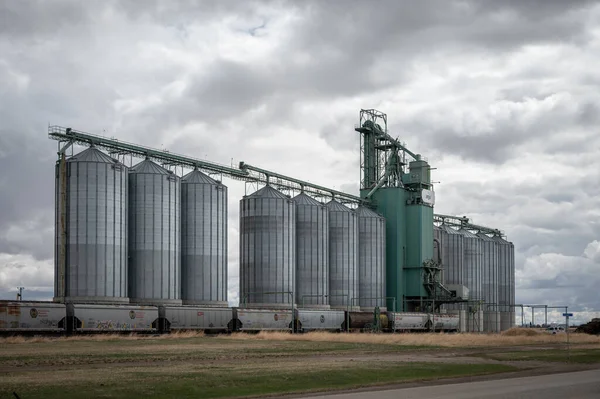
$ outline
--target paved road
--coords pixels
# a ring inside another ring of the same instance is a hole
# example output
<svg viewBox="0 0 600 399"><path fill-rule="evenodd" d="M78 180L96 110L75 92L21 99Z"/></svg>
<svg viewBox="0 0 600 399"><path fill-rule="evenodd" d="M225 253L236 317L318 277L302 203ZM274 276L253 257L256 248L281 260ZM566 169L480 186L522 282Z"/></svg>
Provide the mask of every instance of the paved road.
<svg viewBox="0 0 600 399"><path fill-rule="evenodd" d="M310 397L314 399L426 399L464 399L468 398L517 399L531 399L535 398L552 399L568 399L572 398L583 399L600 399L600 370L585 371L529 377L505 379L467 383L440 385L411 388L338 394Z"/></svg>

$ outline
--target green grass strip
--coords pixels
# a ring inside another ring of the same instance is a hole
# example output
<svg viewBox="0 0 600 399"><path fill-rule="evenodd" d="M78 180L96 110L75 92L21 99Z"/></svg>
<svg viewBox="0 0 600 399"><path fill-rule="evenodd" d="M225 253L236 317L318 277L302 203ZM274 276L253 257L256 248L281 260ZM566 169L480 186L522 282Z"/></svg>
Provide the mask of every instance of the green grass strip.
<svg viewBox="0 0 600 399"><path fill-rule="evenodd" d="M270 369L234 368L200 368L180 373L166 373L150 368L141 371L129 372L124 369L118 377L103 381L101 377L88 382L79 381L68 384L51 384L34 386L25 384L4 387L17 392L22 398L110 398L114 399L135 397L152 398L174 397L179 398L217 398L305 392L327 390L344 389L419 380L427 380L451 377L466 376L515 371L514 367L495 364L443 364L421 363L362 363L343 362L330 369L313 370L301 368L283 369L279 372Z"/></svg>
<svg viewBox="0 0 600 399"><path fill-rule="evenodd" d="M531 361L576 363L587 364L591 364L600 363L600 349L573 349L569 350L563 349L551 349L549 350L523 351L499 353L497 354L482 354L479 356L491 359L503 361Z"/></svg>

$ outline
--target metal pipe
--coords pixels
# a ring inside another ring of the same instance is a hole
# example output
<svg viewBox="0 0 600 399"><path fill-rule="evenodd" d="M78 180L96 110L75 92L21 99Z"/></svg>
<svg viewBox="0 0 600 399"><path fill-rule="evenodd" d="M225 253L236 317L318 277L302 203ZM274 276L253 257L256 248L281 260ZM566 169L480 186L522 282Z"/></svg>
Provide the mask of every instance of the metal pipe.
<svg viewBox="0 0 600 399"><path fill-rule="evenodd" d="M372 190L367 194L365 198L368 199L387 181L390 175L392 170L391 167L387 167L385 172L384 175ZM393 150L388 159L388 165L390 165L392 161L393 155L394 157L394 153Z"/></svg>
<svg viewBox="0 0 600 399"><path fill-rule="evenodd" d="M65 303L66 297L66 287L67 239L67 223L66 219L67 215L67 166L65 152L68 146L64 146L59 153L59 221L59 235L60 239L59 248L59 257L58 261L59 271L57 292L56 294L61 303Z"/></svg>
<svg viewBox="0 0 600 399"><path fill-rule="evenodd" d="M570 361L570 348L569 329L569 321L568 306L565 306L566 327L565 329L567 336L567 349L568 361Z"/></svg>
<svg viewBox="0 0 600 399"><path fill-rule="evenodd" d="M432 332L436 333L435 332L435 297L433 297L432 302L432 311L433 319L432 328Z"/></svg>

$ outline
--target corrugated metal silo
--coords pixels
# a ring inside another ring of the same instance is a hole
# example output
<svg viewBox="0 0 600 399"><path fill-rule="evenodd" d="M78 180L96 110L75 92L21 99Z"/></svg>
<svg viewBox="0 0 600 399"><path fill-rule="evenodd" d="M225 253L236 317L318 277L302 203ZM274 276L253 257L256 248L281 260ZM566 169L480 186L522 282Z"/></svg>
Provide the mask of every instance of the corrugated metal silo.
<svg viewBox="0 0 600 399"><path fill-rule="evenodd" d="M510 302L512 301L511 284L511 247L510 243L499 236L495 236L494 239L496 246L498 257L498 305L499 305L501 329L503 331L511 328L512 324L510 320L511 314Z"/></svg>
<svg viewBox="0 0 600 399"><path fill-rule="evenodd" d="M295 204L291 198L269 186L266 186L256 192L243 198L240 202L240 307L286 308L291 306L294 299L296 263L296 231Z"/></svg>
<svg viewBox="0 0 600 399"><path fill-rule="evenodd" d="M386 223L385 218L377 213L365 207L359 207L356 212L358 219L358 244L359 248L358 269L359 293L360 293L359 306L364 311L372 311L377 305L381 311L386 311L386 294L385 285L386 271L385 273L386 263L385 257L386 245L385 237L386 231Z"/></svg>
<svg viewBox="0 0 600 399"><path fill-rule="evenodd" d="M305 194L302 193L293 198L296 208L296 300L299 306L329 309L329 228L328 211L326 206Z"/></svg>
<svg viewBox="0 0 600 399"><path fill-rule="evenodd" d="M332 308L343 309L350 307L358 309L359 288L358 281L358 226L356 213L351 209L332 199L327 205L329 212L329 262L330 272L329 276L330 284L330 304Z"/></svg>
<svg viewBox="0 0 600 399"><path fill-rule="evenodd" d="M146 159L133 167L129 173L129 294L131 302L143 304L181 304L181 258L180 181L179 177L148 159Z"/></svg>
<svg viewBox="0 0 600 399"><path fill-rule="evenodd" d="M444 273L444 284L457 285L465 285L464 270L464 237L460 232L446 225L440 225L442 241L442 261Z"/></svg>
<svg viewBox="0 0 600 399"><path fill-rule="evenodd" d="M65 218L66 236L65 271L65 300L73 302L113 302L124 303L129 302L127 288L127 195L128 169L122 164L92 146L66 161L66 213ZM62 182L57 164L56 183L56 215L55 290L57 299L62 300L59 258L60 204L62 204L60 189Z"/></svg>
<svg viewBox="0 0 600 399"><path fill-rule="evenodd" d="M227 187L196 169L184 176L181 180L181 281L182 293L181 297L183 304L227 306Z"/></svg>
<svg viewBox="0 0 600 399"><path fill-rule="evenodd" d="M515 276L515 253L514 244L509 241L510 247L510 297L509 296L511 308L510 309L511 316L510 314L510 324L511 328L516 325L515 316L516 294L515 287L516 283Z"/></svg>
<svg viewBox="0 0 600 399"><path fill-rule="evenodd" d="M485 330L488 332L499 332L501 327L500 318L498 274L498 251L495 241L491 238L484 234L478 234L482 244L482 251L483 257L482 261L483 273L483 283L484 299L485 303L484 308L484 318Z"/></svg>
<svg viewBox="0 0 600 399"><path fill-rule="evenodd" d="M484 299L482 260L483 254L483 250L481 240L474 234L466 230L460 230L460 232L464 238L465 273L464 278L465 284L469 290L469 294L470 300L477 301Z"/></svg>

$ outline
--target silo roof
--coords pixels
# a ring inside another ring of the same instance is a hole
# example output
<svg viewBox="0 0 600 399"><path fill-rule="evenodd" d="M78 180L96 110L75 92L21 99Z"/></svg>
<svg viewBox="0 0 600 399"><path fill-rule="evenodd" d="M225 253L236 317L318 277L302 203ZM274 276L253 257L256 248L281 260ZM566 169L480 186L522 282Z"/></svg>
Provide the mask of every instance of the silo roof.
<svg viewBox="0 0 600 399"><path fill-rule="evenodd" d="M132 167L131 170L132 173L149 174L163 174L168 175L172 173L167 170L154 162L148 159L147 159Z"/></svg>
<svg viewBox="0 0 600 399"><path fill-rule="evenodd" d="M490 237L487 235L482 233L478 233L477 235L478 237L483 239L485 241L496 241L494 240Z"/></svg>
<svg viewBox="0 0 600 399"><path fill-rule="evenodd" d="M331 211L338 212L352 212L353 210L347 207L335 200L332 200L326 204L327 208Z"/></svg>
<svg viewBox="0 0 600 399"><path fill-rule="evenodd" d="M189 184L203 184L220 185L215 180L210 177L199 170L195 169L181 178L182 183Z"/></svg>
<svg viewBox="0 0 600 399"><path fill-rule="evenodd" d="M68 161L85 162L110 163L118 163L118 161L94 147L91 147L69 158Z"/></svg>
<svg viewBox="0 0 600 399"><path fill-rule="evenodd" d="M465 232L465 230L457 230L447 225L442 224L439 229L449 234L457 234L464 235L463 232ZM472 234L470 232L466 231L466 232L470 234Z"/></svg>
<svg viewBox="0 0 600 399"><path fill-rule="evenodd" d="M372 210L368 208L363 206L359 206L356 211L356 212L359 217L370 218L383 218L383 216Z"/></svg>
<svg viewBox="0 0 600 399"><path fill-rule="evenodd" d="M277 190L267 185L259 190L247 196L247 198L272 198L289 199L289 197Z"/></svg>
<svg viewBox="0 0 600 399"><path fill-rule="evenodd" d="M297 205L308 205L319 206L323 205L320 202L304 193L301 193L296 196L293 199Z"/></svg>
<svg viewBox="0 0 600 399"><path fill-rule="evenodd" d="M464 229L460 229L458 232L464 236L470 238L478 238L478 236L474 234L469 231Z"/></svg>
<svg viewBox="0 0 600 399"><path fill-rule="evenodd" d="M492 239L497 242L504 244L511 244L510 242L502 238L501 236L495 235Z"/></svg>

